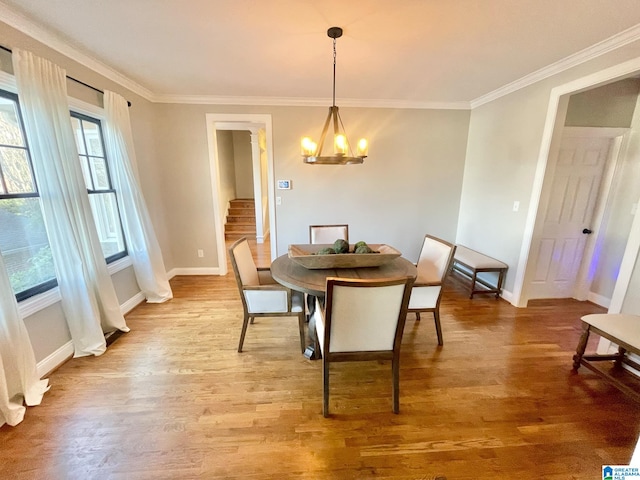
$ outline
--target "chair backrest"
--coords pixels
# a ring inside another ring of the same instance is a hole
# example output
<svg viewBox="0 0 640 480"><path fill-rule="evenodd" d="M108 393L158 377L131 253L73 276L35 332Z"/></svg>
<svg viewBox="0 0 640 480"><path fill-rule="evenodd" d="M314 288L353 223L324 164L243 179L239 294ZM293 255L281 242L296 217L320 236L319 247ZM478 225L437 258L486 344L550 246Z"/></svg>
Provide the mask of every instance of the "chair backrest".
<svg viewBox="0 0 640 480"><path fill-rule="evenodd" d="M417 264L418 274L415 283L418 284L442 282L448 272L452 262L455 250L455 245L433 236L426 234Z"/></svg>
<svg viewBox="0 0 640 480"><path fill-rule="evenodd" d="M255 286L260 285L258 272L249 247L247 239L243 237L234 243L229 249L230 258L234 272L240 288L243 286Z"/></svg>
<svg viewBox="0 0 640 480"><path fill-rule="evenodd" d="M323 349L331 353L340 352L371 352L394 351L399 348L404 327L413 278L409 277L373 280L327 278L324 334Z"/></svg>
<svg viewBox="0 0 640 480"><path fill-rule="evenodd" d="M344 224L345 225L309 225L309 236L311 244L333 244L336 240L341 239L349 241L348 234L348 225Z"/></svg>

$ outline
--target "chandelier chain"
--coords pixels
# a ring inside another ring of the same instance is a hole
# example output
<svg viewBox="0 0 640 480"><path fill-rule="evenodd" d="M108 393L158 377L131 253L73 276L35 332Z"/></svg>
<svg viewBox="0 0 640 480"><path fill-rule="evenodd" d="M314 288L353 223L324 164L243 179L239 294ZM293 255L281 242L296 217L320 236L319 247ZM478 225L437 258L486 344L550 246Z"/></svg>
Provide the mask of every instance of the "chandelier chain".
<svg viewBox="0 0 640 480"><path fill-rule="evenodd" d="M333 107L337 106L336 105L335 99L336 83L336 56L337 58L336 51L336 38L333 38Z"/></svg>

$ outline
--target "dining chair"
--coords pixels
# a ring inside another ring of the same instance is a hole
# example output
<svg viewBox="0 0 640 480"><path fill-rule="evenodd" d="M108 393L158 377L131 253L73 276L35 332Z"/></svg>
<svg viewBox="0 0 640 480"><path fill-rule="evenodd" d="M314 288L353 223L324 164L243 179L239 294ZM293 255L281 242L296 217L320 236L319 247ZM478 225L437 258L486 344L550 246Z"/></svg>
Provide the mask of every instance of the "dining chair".
<svg viewBox="0 0 640 480"><path fill-rule="evenodd" d="M326 282L326 291L324 309L318 300L314 316L316 333L322 356L323 384L323 414L326 418L329 414L329 368L332 363L337 362L378 360L391 360L392 370L392 386L393 413L399 413L399 365L401 341L407 313L407 309L413 277L407 277L380 279L349 279L329 277Z"/></svg>
<svg viewBox="0 0 640 480"><path fill-rule="evenodd" d="M269 268L257 268L254 261L246 238L244 236L229 247L230 258L243 306L244 316L242 329L238 347L238 352L242 351L244 341L247 329L249 323L253 324L256 317L297 317L298 321L301 351L305 351L305 339L304 326L305 322L304 301L302 293L294 291L277 283L272 277Z"/></svg>
<svg viewBox="0 0 640 480"><path fill-rule="evenodd" d="M334 225L309 225L309 240L311 244L334 244L337 239L342 239L349 243L348 232L348 224L336 224ZM305 297L305 302L309 316L313 315L316 300L315 296L307 295Z"/></svg>
<svg viewBox="0 0 640 480"><path fill-rule="evenodd" d="M311 244L333 244L336 240L341 239L349 241L348 234L348 225L344 224L339 224L335 225L309 225L309 238Z"/></svg>
<svg viewBox="0 0 640 480"><path fill-rule="evenodd" d="M438 341L438 345L443 345L443 338L439 311L442 295L442 287L445 279L451 268L456 246L441 239L427 234L424 239L417 265L418 275L412 288L408 311L414 312L419 322L421 312L433 312Z"/></svg>

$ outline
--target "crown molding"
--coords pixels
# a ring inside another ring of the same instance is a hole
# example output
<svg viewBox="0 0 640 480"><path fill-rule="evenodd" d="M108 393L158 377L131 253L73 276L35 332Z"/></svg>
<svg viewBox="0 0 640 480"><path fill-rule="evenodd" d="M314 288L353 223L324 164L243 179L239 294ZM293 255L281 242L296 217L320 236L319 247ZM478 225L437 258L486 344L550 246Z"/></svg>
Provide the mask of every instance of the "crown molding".
<svg viewBox="0 0 640 480"><path fill-rule="evenodd" d="M119 72L90 56L78 50L67 42L52 32L41 27L20 13L13 10L0 0L0 19L5 23L84 66L152 102L153 95L151 91L130 79Z"/></svg>
<svg viewBox="0 0 640 480"><path fill-rule="evenodd" d="M586 62L604 54L633 42L640 40L640 24L637 24L632 27L595 44L591 46L523 77L475 99L470 102L471 109L478 107L533 84L554 75Z"/></svg>
<svg viewBox="0 0 640 480"><path fill-rule="evenodd" d="M199 95L175 95L165 94L163 95L155 95L151 100L156 103L196 104L217 105L275 106L326 107L331 104L332 99L319 99L295 97L243 97ZM342 107L369 108L429 109L460 110L469 110L471 107L469 102L425 102L406 100L362 99L341 99L337 102Z"/></svg>
<svg viewBox="0 0 640 480"><path fill-rule="evenodd" d="M330 104L330 99L316 99L293 97L245 97L201 95L157 94L96 59L78 50L60 37L38 25L20 13L12 9L0 0L0 19L5 23L99 74L153 103L259 106L326 106ZM633 42L640 40L640 23L576 53L470 101L448 102L439 102L381 99L344 99L339 102L341 106L363 108L470 110L495 100L547 78Z"/></svg>

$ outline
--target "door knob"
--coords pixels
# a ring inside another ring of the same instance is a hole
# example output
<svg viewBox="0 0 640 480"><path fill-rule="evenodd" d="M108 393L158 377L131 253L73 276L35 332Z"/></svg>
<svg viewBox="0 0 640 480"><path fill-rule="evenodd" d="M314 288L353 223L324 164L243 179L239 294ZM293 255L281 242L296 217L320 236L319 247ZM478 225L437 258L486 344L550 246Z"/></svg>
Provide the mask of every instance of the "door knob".
<svg viewBox="0 0 640 480"><path fill-rule="evenodd" d="M592 230L591 230L587 228L584 228L582 232L583 234L587 234L587 235L592 233Z"/></svg>

